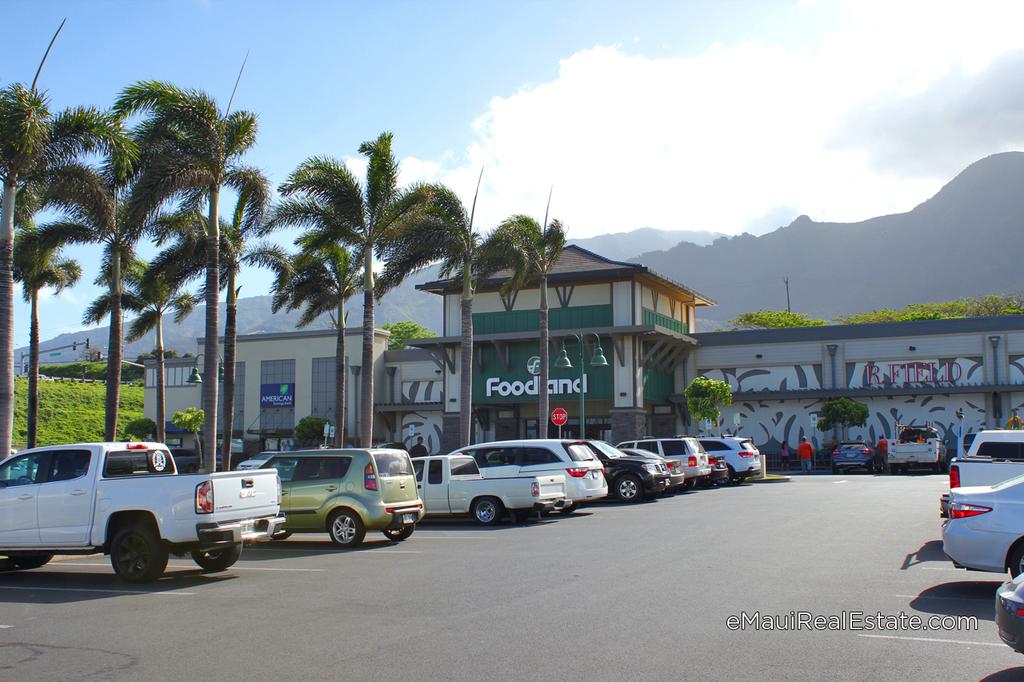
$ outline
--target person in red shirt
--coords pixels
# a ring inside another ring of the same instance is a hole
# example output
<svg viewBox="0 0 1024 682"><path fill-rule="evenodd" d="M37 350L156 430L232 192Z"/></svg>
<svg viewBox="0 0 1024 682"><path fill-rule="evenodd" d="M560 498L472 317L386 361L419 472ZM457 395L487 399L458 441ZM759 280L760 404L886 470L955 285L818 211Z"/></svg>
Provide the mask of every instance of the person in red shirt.
<svg viewBox="0 0 1024 682"><path fill-rule="evenodd" d="M808 441L806 437L801 437L798 449L798 454L801 460L801 468L804 473L811 473L813 470L813 464L814 448Z"/></svg>
<svg viewBox="0 0 1024 682"><path fill-rule="evenodd" d="M880 435L876 445L875 456L879 468L884 469L887 463L888 449L888 442L884 434Z"/></svg>

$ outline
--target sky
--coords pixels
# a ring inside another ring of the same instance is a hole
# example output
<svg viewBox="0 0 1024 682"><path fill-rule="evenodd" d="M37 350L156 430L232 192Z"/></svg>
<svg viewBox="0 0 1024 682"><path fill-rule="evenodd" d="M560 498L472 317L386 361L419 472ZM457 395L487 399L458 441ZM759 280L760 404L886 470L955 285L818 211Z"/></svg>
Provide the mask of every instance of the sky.
<svg viewBox="0 0 1024 682"><path fill-rule="evenodd" d="M484 175L476 217L485 231L513 212L542 217L550 189L552 216L562 219L574 239L642 227L764 233L804 213L816 220L844 222L909 210L932 195L966 165L989 154L1024 147L1024 2L808 1L554 1L308 2L180 0L173 2L42 2L6 5L8 33L0 59L0 83L30 82L46 45L62 18L68 19L40 78L54 109L80 104L108 107L122 88L139 79L158 79L205 90L226 104L244 57L248 57L233 105L259 114L259 142L244 160L263 169L275 187L307 156L339 157L361 172L356 147L387 129L393 132L403 180L447 182L469 202L481 167ZM79 329L82 310L100 291L92 282L100 260L97 247L75 247L67 252L81 262L86 275L77 287L41 301L42 338ZM242 297L268 293L270 274L253 270L242 277ZM28 342L28 307L18 302L15 341ZM289 245L295 233L283 232L274 239ZM150 258L156 249L145 243L139 252Z"/></svg>

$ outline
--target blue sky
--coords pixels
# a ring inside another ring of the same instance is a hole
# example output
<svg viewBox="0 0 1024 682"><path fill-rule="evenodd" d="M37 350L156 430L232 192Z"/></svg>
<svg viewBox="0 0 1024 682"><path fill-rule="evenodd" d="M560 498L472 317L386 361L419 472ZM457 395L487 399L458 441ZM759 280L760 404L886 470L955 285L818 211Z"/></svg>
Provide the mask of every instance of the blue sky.
<svg viewBox="0 0 1024 682"><path fill-rule="evenodd" d="M913 207L967 162L1017 144L1021 128L1006 121L1006 111L991 112L1006 127L934 151L934 140L925 135L915 150L873 149L874 139L904 139L889 108L903 100L927 109L929 93L956 79L984 82L993 65L1022 47L1014 3L979 3L966 14L956 4L859 2L447 2L42 2L11 4L4 9L11 31L0 70L3 81L30 81L45 45L62 18L68 20L40 79L55 108L81 103L108 107L121 88L138 79L163 79L206 90L226 103L242 58L250 53L234 105L259 113L260 141L246 161L263 168L276 186L303 158L318 153L351 158L359 142L391 129L407 180L443 180L468 196L480 166L486 167L480 212L486 226L514 211L540 213L549 187L556 186L552 211L579 237L649 225L669 229L760 230L786 223L801 212L820 219L851 220ZM42 304L42 338L77 328L84 303L98 292L91 282L99 258L97 249L75 248L86 272L85 283ZM243 278L243 296L266 293L269 276L254 272ZM18 309L16 342L27 342L27 310Z"/></svg>

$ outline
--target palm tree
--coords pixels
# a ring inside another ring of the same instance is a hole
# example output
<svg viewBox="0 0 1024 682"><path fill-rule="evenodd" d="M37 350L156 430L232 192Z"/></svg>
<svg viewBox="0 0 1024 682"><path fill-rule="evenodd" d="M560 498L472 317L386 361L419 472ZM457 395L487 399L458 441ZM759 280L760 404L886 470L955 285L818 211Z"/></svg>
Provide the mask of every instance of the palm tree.
<svg viewBox="0 0 1024 682"><path fill-rule="evenodd" d="M40 231L49 243L103 244L104 265L96 283L107 287L108 291L102 298L104 304L88 309L82 321L86 324L100 324L104 316L109 316L107 371L106 376L104 438L109 441L116 439L119 408L121 367L123 359L123 315L122 296L124 292L125 269L133 260L137 243L144 233L144 224L136 221L127 209L131 202L132 178L136 168L124 158L110 157L99 170L77 162L66 163L51 169L47 176L45 199L46 205L61 210L65 218L47 225Z"/></svg>
<svg viewBox="0 0 1024 682"><path fill-rule="evenodd" d="M305 327L323 315L328 315L336 331L335 440L335 447L344 447L345 407L345 303L358 289L361 272L359 259L354 257L343 247L335 245L318 248L310 243L311 239L307 235L299 238L296 243L302 248L299 253L279 263L273 291L272 310L276 312L283 308L289 311L303 308L297 327Z"/></svg>
<svg viewBox="0 0 1024 682"><path fill-rule="evenodd" d="M549 339L547 282L550 271L558 261L566 245L566 233L560 221L553 220L542 227L536 220L529 216L518 214L510 217L501 223L490 236L483 247L488 253L499 254L511 264L512 275L501 288L508 293L518 290L535 281L539 282L540 294L539 318L540 338L540 371L538 391L539 400L538 437L546 439L549 407L548 383L549 379Z"/></svg>
<svg viewBox="0 0 1024 682"><path fill-rule="evenodd" d="M27 448L35 447L37 443L38 417L38 379L40 346L38 314L39 292L45 288L51 288L57 293L76 284L81 275L81 267L76 261L62 257L60 245L44 243L34 222L22 223L14 240L13 253L14 279L22 284L24 300L30 304L30 332L28 389Z"/></svg>
<svg viewBox="0 0 1024 682"><path fill-rule="evenodd" d="M150 265L140 263L132 271L133 275L126 282L130 292L130 297L125 306L137 314L128 328L127 341L132 342L155 330L155 355L157 363L156 375L157 383L156 418L157 427L156 440L164 443L166 422L165 411L165 376L163 330L163 316L172 312L175 324L181 323L199 302L199 298L191 293L181 292L180 285L169 280Z"/></svg>
<svg viewBox="0 0 1024 682"><path fill-rule="evenodd" d="M196 208L205 203L208 212L206 254L204 367L208 376L217 376L219 363L218 337L220 252L219 226L219 200L221 189L225 185L240 191L260 172L238 164L241 157L255 144L257 129L256 114L243 111L221 111L212 97L199 90L184 90L170 83L157 81L142 81L126 88L115 103L115 110L123 115L147 114L134 133L145 150L137 186L138 192L131 206L132 215L140 217L153 215L161 204L179 198L186 207ZM216 470L217 404L218 381L205 381L202 386L202 405L205 417L203 451L209 459L210 471Z"/></svg>
<svg viewBox="0 0 1024 682"><path fill-rule="evenodd" d="M436 262L440 262L439 275L445 278L452 277L462 282L461 305L461 352L459 448L470 444L472 428L472 380L473 334L472 305L476 283L480 275L500 268L493 258L485 260L485 253L481 248L482 237L473 225L477 195L474 195L472 208L468 211L454 191L442 184L421 186L426 198L419 211L411 213L399 223L402 228L398 235L386 249L387 264L377 283L380 294L398 285L409 273Z"/></svg>
<svg viewBox="0 0 1024 682"><path fill-rule="evenodd" d="M13 406L14 284L12 255L16 221L18 189L27 182L38 178L51 166L68 162L83 154L98 151L135 156L135 147L123 133L118 119L95 108L80 107L70 108L56 114L51 113L46 95L37 90L34 82L30 88L16 82L0 90L0 181L2 185L2 199L0 203L0 454L10 453L13 424Z"/></svg>
<svg viewBox="0 0 1024 682"><path fill-rule="evenodd" d="M354 257L362 262L362 286L364 298L360 399L360 440L363 447L371 446L373 431L373 356L374 304L378 296L373 273L373 257L382 257L408 215L415 212L424 197L418 190L402 191L398 188L398 164L392 152L392 133L385 132L372 141L362 143L358 151L369 160L364 188L344 163L327 157L312 157L303 162L278 189L287 198L277 206L267 226L272 227L288 224L309 228L309 245L315 249L343 243L352 248Z"/></svg>
<svg viewBox="0 0 1024 682"><path fill-rule="evenodd" d="M262 220L270 195L269 180L259 171L241 177L244 185L238 196L230 224L221 219L219 252L220 272L220 286L226 288L226 305L224 329L224 362L222 406L223 410L223 456L226 468L230 467L236 375L235 360L237 341L237 302L240 291L237 281L241 268L249 266L272 266L286 256L281 248L254 241L257 236L262 236ZM171 245L154 260L154 271L180 286L202 274L205 268L207 248L207 217L198 211L183 210L157 219L151 227L160 245L171 239Z"/></svg>

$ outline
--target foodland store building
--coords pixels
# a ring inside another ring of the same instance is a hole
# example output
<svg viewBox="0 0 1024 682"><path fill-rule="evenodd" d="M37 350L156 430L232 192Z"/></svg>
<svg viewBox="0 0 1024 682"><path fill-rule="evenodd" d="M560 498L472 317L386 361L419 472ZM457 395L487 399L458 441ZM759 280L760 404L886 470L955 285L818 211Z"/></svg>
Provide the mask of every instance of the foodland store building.
<svg viewBox="0 0 1024 682"><path fill-rule="evenodd" d="M735 404L723 411L721 427L731 431L738 414L739 430L770 454L784 441L794 446L802 434L821 442L832 437L812 430L812 417L827 398L845 396L869 405L869 424L849 435L874 440L882 433L891 436L897 423L932 424L955 443L956 410L964 409L966 431L1001 425L1017 409L1024 411L1024 316L775 330L693 333L699 308L714 301L641 265L614 261L571 245L549 276L551 359L553 366L564 344L572 368L551 368L550 408L564 408L570 417L562 435L579 436L579 390L586 390L586 436L615 442L640 436L698 432L702 425L689 422L682 393L690 379L701 374L731 383ZM321 416L334 423L334 330L241 335L238 346L234 434L247 452L290 447L293 427L305 415ZM460 405L460 289L453 281L437 281L418 287L442 298L444 324L439 337L412 341L408 350L387 351L387 332L377 331L374 344L375 441L412 443L421 434L433 453L454 448ZM507 297L500 293L503 272L480 285L473 302L474 333L473 384L474 441L536 436L538 424L536 387L539 289L532 288ZM187 382L196 358L167 360L167 415L200 403L200 388ZM353 435L358 416L361 329L346 330L346 434ZM146 374L146 415L155 418L155 368L149 363ZM598 342L608 365L591 365ZM586 337L582 382L578 333ZM191 435L168 433L188 448Z"/></svg>

